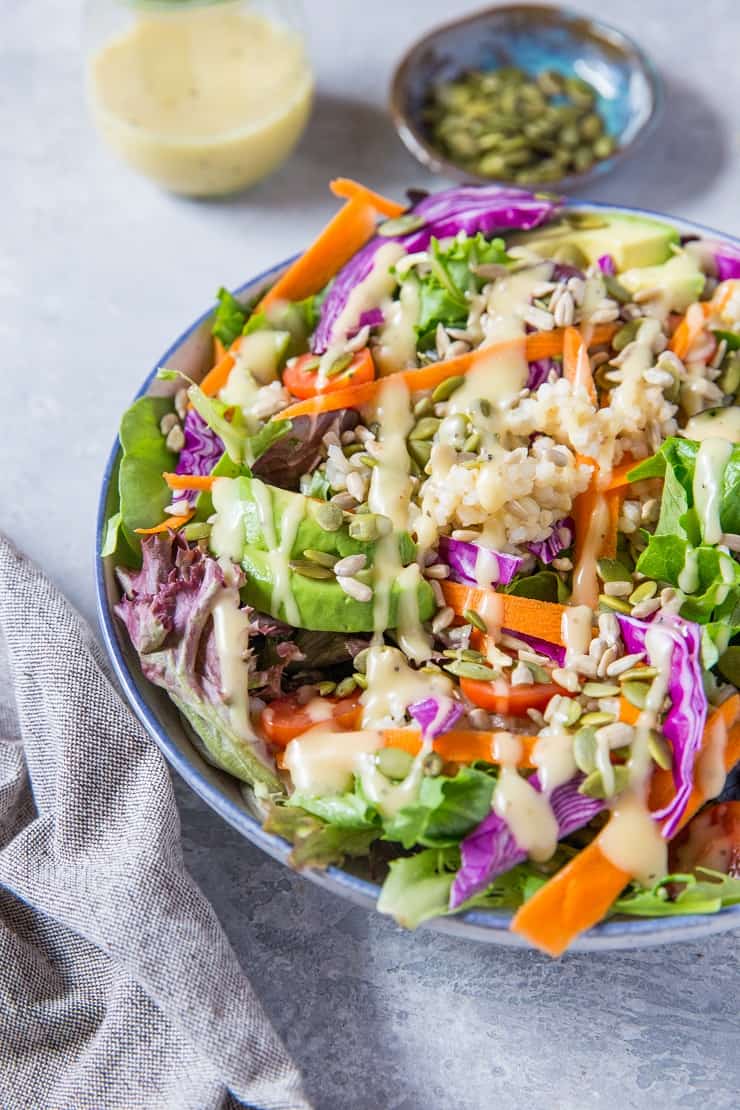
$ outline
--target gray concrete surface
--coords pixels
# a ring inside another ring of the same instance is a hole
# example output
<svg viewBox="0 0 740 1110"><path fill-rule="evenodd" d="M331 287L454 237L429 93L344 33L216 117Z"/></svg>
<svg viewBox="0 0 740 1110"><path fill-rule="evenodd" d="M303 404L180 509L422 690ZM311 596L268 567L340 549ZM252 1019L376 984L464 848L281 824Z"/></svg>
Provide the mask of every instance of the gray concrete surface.
<svg viewBox="0 0 740 1110"><path fill-rule="evenodd" d="M133 176L96 143L83 101L77 5L69 0L2 0L0 35L0 526L42 564L85 614L93 620L93 524L100 476L120 414L149 368L175 335L207 304L220 282L232 285L301 247L332 208L324 183L331 174L348 173L392 193L429 180L398 144L383 108L392 62L422 28L475 4L412 0L403 3L312 0L310 31L319 95L311 125L294 158L269 181L238 199L210 204L173 199ZM554 964L537 955L479 946L424 933L408 936L387 921L350 906L292 875L241 840L182 785L178 784L187 861L216 907L274 1022L299 1060L318 1110L562 1110L736 1106L739 1083L737 935L638 953L571 957ZM667 111L659 131L638 158L590 192L596 198L661 208L740 234L740 12L736 0L580 0L580 5L637 35L662 69L668 85Z"/></svg>

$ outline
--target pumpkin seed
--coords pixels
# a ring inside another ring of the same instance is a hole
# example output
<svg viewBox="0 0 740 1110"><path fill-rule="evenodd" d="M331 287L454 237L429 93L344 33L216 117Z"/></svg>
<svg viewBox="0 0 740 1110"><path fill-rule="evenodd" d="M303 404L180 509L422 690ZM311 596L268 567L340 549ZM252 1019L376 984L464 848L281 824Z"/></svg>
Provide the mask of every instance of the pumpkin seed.
<svg viewBox="0 0 740 1110"><path fill-rule="evenodd" d="M629 784L629 771L627 767L615 764L612 769L613 777L613 789L608 793L603 778L601 771L595 770L586 777L579 787L579 793L597 799L604 799L615 796L623 792Z"/></svg>
<svg viewBox="0 0 740 1110"><path fill-rule="evenodd" d="M470 609L465 609L463 612L463 617L465 621L483 633L488 633L488 627L484 619L476 610Z"/></svg>
<svg viewBox="0 0 740 1110"><path fill-rule="evenodd" d="M413 408L414 416L418 418L432 414L434 406L431 396L427 396L417 401Z"/></svg>
<svg viewBox="0 0 740 1110"><path fill-rule="evenodd" d="M342 447L342 451L347 458L354 456L356 454L365 450L365 445L361 443L355 443L347 444Z"/></svg>
<svg viewBox="0 0 740 1110"><path fill-rule="evenodd" d="M643 601L653 598L657 592L657 583L650 580L646 580L639 585L630 595L628 599L631 604L635 605Z"/></svg>
<svg viewBox="0 0 740 1110"><path fill-rule="evenodd" d="M444 666L444 669L449 673L461 678L465 678L482 681L493 681L498 677L498 673L491 668L480 663L457 659Z"/></svg>
<svg viewBox="0 0 740 1110"><path fill-rule="evenodd" d="M603 120L596 112L589 113L581 120L579 128L581 136L585 139L591 141L599 137L603 130Z"/></svg>
<svg viewBox="0 0 740 1110"><path fill-rule="evenodd" d="M408 453L419 468L421 472L431 458L432 444L428 441L424 441L410 440L407 445Z"/></svg>
<svg viewBox="0 0 740 1110"><path fill-rule="evenodd" d="M366 671L366 667L369 654L369 648L366 648L359 651L352 661L356 671L363 673Z"/></svg>
<svg viewBox="0 0 740 1110"><path fill-rule="evenodd" d="M442 772L444 765L444 761L442 757L439 753L433 751L426 754L422 761L422 771L424 775L431 777L436 777Z"/></svg>
<svg viewBox="0 0 740 1110"><path fill-rule="evenodd" d="M361 673L355 673L352 677L359 688L366 690L368 686L368 681L365 675Z"/></svg>
<svg viewBox="0 0 740 1110"><path fill-rule="evenodd" d="M602 682L586 682L582 689L582 693L586 696L592 698L611 697L620 694L620 688L617 684Z"/></svg>
<svg viewBox="0 0 740 1110"><path fill-rule="evenodd" d="M375 763L379 771L387 778L394 781L399 781L406 778L413 764L413 757L403 749L388 746L381 749L375 754Z"/></svg>
<svg viewBox="0 0 740 1110"><path fill-rule="evenodd" d="M563 218L573 228L581 230L594 230L608 227L608 222L595 213L577 210L565 212Z"/></svg>
<svg viewBox="0 0 740 1110"><path fill-rule="evenodd" d="M184 538L188 541L196 541L208 538L211 532L211 526L203 522L195 522L186 525L183 531Z"/></svg>
<svg viewBox="0 0 740 1110"><path fill-rule="evenodd" d="M650 681L658 675L658 669L647 666L643 667L642 666L632 668L618 675L618 681L621 683L633 681Z"/></svg>
<svg viewBox="0 0 740 1110"><path fill-rule="evenodd" d="M348 528L349 534L352 539L364 542L372 542L377 539L380 533L376 514L368 513L355 514L349 523Z"/></svg>
<svg viewBox="0 0 740 1110"><path fill-rule="evenodd" d="M358 459L362 464L370 469L376 468L378 464L378 460L368 453L363 454L358 456Z"/></svg>
<svg viewBox="0 0 740 1110"><path fill-rule="evenodd" d="M636 338L643 321L640 317L626 323L617 331L612 340L612 346L617 352L621 352L629 343L633 342Z"/></svg>
<svg viewBox="0 0 740 1110"><path fill-rule="evenodd" d="M717 664L718 669L721 675L729 682L736 686L740 686L740 646L731 646L720 657Z"/></svg>
<svg viewBox="0 0 740 1110"><path fill-rule="evenodd" d="M463 385L465 380L465 376L457 375L446 379L438 384L432 393L431 398L434 404L446 401L453 395L455 391Z"/></svg>
<svg viewBox="0 0 740 1110"><path fill-rule="evenodd" d="M334 532L338 530L342 527L344 517L342 509L337 505L330 502L320 502L316 503L310 502L311 506L311 511L317 524L325 531L330 532Z"/></svg>
<svg viewBox="0 0 740 1110"><path fill-rule="evenodd" d="M595 729L591 727L581 727L575 735L573 745L573 752L576 765L580 771L587 775L591 774L596 768L597 742Z"/></svg>
<svg viewBox="0 0 740 1110"><path fill-rule="evenodd" d="M336 683L328 680L320 682L317 686L317 691L320 697L327 696L333 693L336 688Z"/></svg>
<svg viewBox="0 0 740 1110"><path fill-rule="evenodd" d="M407 213L395 218L389 219L380 224L376 229L376 233L381 236L390 238L403 235L420 228L424 225L425 221L424 217L413 213Z"/></svg>
<svg viewBox="0 0 740 1110"><path fill-rule="evenodd" d="M292 570L303 577L319 580L329 580L334 578L333 572L328 568L306 560L294 560L289 563Z"/></svg>
<svg viewBox="0 0 740 1110"><path fill-rule="evenodd" d="M593 150L597 159L601 160L609 157L616 150L616 143L613 137L608 135L601 135L594 143Z"/></svg>
<svg viewBox="0 0 740 1110"><path fill-rule="evenodd" d="M355 357L354 353L348 352L334 360L326 372L326 377L329 379L336 377L349 367Z"/></svg>
<svg viewBox="0 0 740 1110"><path fill-rule="evenodd" d="M608 558L602 558L597 561L597 570L603 582L632 582L632 576L630 572L622 563L617 560Z"/></svg>
<svg viewBox="0 0 740 1110"><path fill-rule="evenodd" d="M426 416L421 418L410 432L410 439L416 441L424 441L431 440L436 433L441 423L440 419L430 416Z"/></svg>
<svg viewBox="0 0 740 1110"><path fill-rule="evenodd" d="M356 688L355 676L347 676L338 683L336 687L335 693L338 698L344 698L351 694Z"/></svg>
<svg viewBox="0 0 740 1110"><path fill-rule="evenodd" d="M611 596L604 594L600 594L599 599L600 609L616 611L628 615L631 611L631 606L621 598Z"/></svg>
<svg viewBox="0 0 740 1110"><path fill-rule="evenodd" d="M584 269L588 266L588 258L581 249L574 244L565 243L558 246L552 253L553 260L569 265Z"/></svg>
<svg viewBox="0 0 740 1110"><path fill-rule="evenodd" d="M482 416L487 419L491 415L492 407L490 400L486 398L480 398L475 403Z"/></svg>
<svg viewBox="0 0 740 1110"><path fill-rule="evenodd" d="M604 273L603 278L606 289L609 296L621 304L626 304L632 300L632 294L620 283L616 277Z"/></svg>
<svg viewBox="0 0 740 1110"><path fill-rule="evenodd" d="M468 648L460 650L459 655L460 658L467 661L482 663L487 663L486 658L482 653L473 649Z"/></svg>
<svg viewBox="0 0 740 1110"><path fill-rule="evenodd" d="M646 683L631 680L621 683L621 690L624 697L634 706L642 710L646 705L649 687Z"/></svg>
<svg viewBox="0 0 740 1110"><path fill-rule="evenodd" d="M724 394L734 395L740 387L740 351L734 351L726 355L722 365L722 372L718 380L718 384Z"/></svg>
<svg viewBox="0 0 740 1110"><path fill-rule="evenodd" d="M327 568L333 568L337 561L337 557L330 553L321 551L314 549L305 549L303 552L303 557L311 562Z"/></svg>
<svg viewBox="0 0 740 1110"><path fill-rule="evenodd" d="M669 770L672 768L673 760L672 750L662 734L656 730L651 729L648 734L648 749L652 759L662 770Z"/></svg>
<svg viewBox="0 0 740 1110"><path fill-rule="evenodd" d="M591 726L595 728L607 724L614 722L617 718L614 714L604 711L591 711L580 716L580 722L583 727Z"/></svg>

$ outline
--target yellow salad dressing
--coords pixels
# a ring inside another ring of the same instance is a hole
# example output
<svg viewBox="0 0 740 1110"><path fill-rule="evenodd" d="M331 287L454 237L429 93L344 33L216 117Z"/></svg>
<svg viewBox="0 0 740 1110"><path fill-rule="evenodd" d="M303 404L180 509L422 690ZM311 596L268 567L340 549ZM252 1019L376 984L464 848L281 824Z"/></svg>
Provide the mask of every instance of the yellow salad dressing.
<svg viewBox="0 0 740 1110"><path fill-rule="evenodd" d="M108 143L128 164L174 192L199 196L230 193L257 181L283 161L297 140L309 115L313 81L300 36L235 2L166 10L143 8L135 12L131 28L101 46L91 58L88 77L90 98L98 127Z"/></svg>

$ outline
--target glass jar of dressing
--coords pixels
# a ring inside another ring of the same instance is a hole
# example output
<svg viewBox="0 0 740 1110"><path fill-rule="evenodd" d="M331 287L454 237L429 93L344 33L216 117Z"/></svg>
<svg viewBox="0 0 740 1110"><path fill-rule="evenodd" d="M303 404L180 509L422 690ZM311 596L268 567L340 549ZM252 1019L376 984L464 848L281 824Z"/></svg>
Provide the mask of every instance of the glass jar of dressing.
<svg viewBox="0 0 740 1110"><path fill-rule="evenodd" d="M96 124L104 140L132 167L173 192L195 196L225 195L243 188L266 176L287 157L306 125L311 105L313 80L302 33L302 11L299 0L85 0L88 95Z"/></svg>

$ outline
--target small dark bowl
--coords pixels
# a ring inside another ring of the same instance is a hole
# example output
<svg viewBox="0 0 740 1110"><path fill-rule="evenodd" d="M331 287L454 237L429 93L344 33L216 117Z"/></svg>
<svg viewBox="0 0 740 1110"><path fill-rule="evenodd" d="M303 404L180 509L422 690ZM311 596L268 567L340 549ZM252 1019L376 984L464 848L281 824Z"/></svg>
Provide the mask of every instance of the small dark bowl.
<svg viewBox="0 0 740 1110"><path fill-rule="evenodd" d="M493 70L503 66L516 66L533 75L548 69L587 80L597 91L596 108L604 119L606 130L617 142L612 156L594 163L587 171L544 183L538 182L539 187L564 189L580 187L613 169L643 139L656 120L662 101L661 83L654 66L632 40L615 28L563 8L540 5L512 5L488 9L433 29L410 48L397 66L391 84L390 107L397 131L408 150L430 170L453 179L490 183L493 179L475 174L450 160L429 141L422 115L430 87L439 82L454 78L467 69Z"/></svg>

